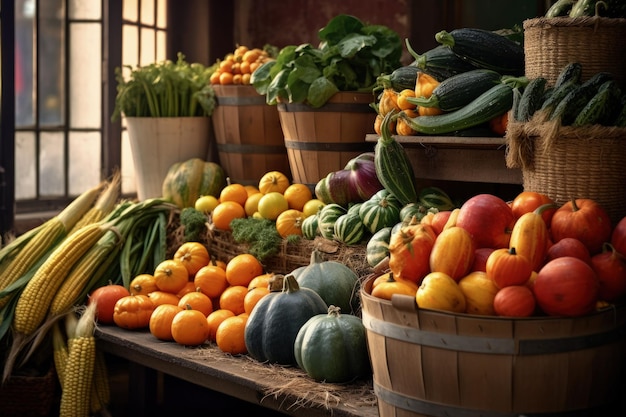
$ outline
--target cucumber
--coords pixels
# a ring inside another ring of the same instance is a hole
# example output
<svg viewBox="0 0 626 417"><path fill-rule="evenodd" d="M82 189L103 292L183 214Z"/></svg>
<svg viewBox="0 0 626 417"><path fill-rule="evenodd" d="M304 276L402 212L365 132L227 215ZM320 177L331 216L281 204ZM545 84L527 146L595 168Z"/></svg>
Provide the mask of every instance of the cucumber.
<svg viewBox="0 0 626 417"><path fill-rule="evenodd" d="M475 69L459 74L453 76L441 82L433 91L431 96L427 98L423 97L410 97L406 100L416 105L424 107L435 107L447 112L456 110L468 104L481 94L488 90L496 84L500 82L501 75L494 71L486 69Z"/></svg>
<svg viewBox="0 0 626 417"><path fill-rule="evenodd" d="M374 161L376 174L383 187L399 200L402 206L417 201L417 182L411 162L407 153L403 146L393 138L390 132L389 124L393 118L398 116L391 112L385 116L381 125L381 135L376 143L374 151L375 153ZM403 112L399 114L407 114Z"/></svg>
<svg viewBox="0 0 626 417"><path fill-rule="evenodd" d="M436 135L449 133L480 125L487 122L495 117L503 114L511 109L513 100L513 90L511 86L500 82L467 105L455 111L433 116L420 116L413 118L409 117L404 113L400 113L400 117L404 119L412 129L419 133Z"/></svg>
<svg viewBox="0 0 626 417"><path fill-rule="evenodd" d="M519 100L518 107L516 110L515 120L524 122L528 121L541 106L545 89L547 83L547 79L543 77L538 77L531 80L524 90Z"/></svg>
<svg viewBox="0 0 626 417"><path fill-rule="evenodd" d="M418 74L421 70L415 65L406 65L408 66L403 66L396 69L389 75L382 75L377 78L377 83L383 88L391 88L397 92L399 92L405 89L409 89L414 90Z"/></svg>
<svg viewBox="0 0 626 417"><path fill-rule="evenodd" d="M612 79L612 75L607 72L598 72L585 82L577 87L566 95L559 103L550 117L551 121L559 117L561 125L567 126L572 124L580 111L597 92L599 88L604 82Z"/></svg>
<svg viewBox="0 0 626 417"><path fill-rule="evenodd" d="M619 110L619 105L621 92L615 80L609 80L602 84L595 95L587 103L578 114L571 126L578 127L588 125L598 124L605 125L611 124L617 116L616 109Z"/></svg>
<svg viewBox="0 0 626 417"><path fill-rule="evenodd" d="M523 46L506 37L491 31L475 28L461 28L450 31L440 31L434 36L437 42L448 47L456 54L476 67L494 70L504 75L523 75L525 71L525 56Z"/></svg>
<svg viewBox="0 0 626 417"><path fill-rule="evenodd" d="M430 75L439 81L443 81L449 77L477 68L470 63L462 59L458 56L449 48L442 45L439 45L427 51L420 55L415 52L407 39L405 43L408 51L413 56L414 62L410 65L414 65L422 71Z"/></svg>
<svg viewBox="0 0 626 417"><path fill-rule="evenodd" d="M565 65L557 77L554 85L554 89L557 89L567 82L572 80L576 83L579 83L581 78L582 72L582 65L577 62L572 62Z"/></svg>
<svg viewBox="0 0 626 417"><path fill-rule="evenodd" d="M545 17L550 18L569 15L573 5L577 0L558 0L545 12Z"/></svg>
<svg viewBox="0 0 626 417"><path fill-rule="evenodd" d="M559 87L554 89L550 96L544 100L540 109L544 114L546 118L550 118L555 109L558 105L569 93L578 88L579 84L574 79L570 79Z"/></svg>

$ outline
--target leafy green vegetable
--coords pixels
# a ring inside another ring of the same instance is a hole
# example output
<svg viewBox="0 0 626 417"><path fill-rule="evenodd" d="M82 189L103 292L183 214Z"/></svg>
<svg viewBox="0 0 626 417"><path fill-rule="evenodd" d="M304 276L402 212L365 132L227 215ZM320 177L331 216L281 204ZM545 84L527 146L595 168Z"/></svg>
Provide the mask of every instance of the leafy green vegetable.
<svg viewBox="0 0 626 417"><path fill-rule="evenodd" d="M279 102L305 103L313 107L321 107L338 91L372 91L376 86L377 77L384 73L390 73L401 65L402 44L399 35L391 29L381 25L368 25L353 16L343 14L335 17L319 32L320 43L318 48L308 43L287 46L280 50L275 60L266 62L252 74L251 81L258 93L266 96L266 102L273 105Z"/></svg>
<svg viewBox="0 0 626 417"><path fill-rule="evenodd" d="M177 117L210 116L214 109L216 103L214 91L210 85L210 77L213 70L198 63L187 63L182 53L178 53L178 59L175 63L169 60L159 63L155 63L142 67L133 68L129 66L123 67L130 70L129 79L125 78L122 68L116 68L117 93L114 112L111 119L116 120L123 114L128 117Z"/></svg>

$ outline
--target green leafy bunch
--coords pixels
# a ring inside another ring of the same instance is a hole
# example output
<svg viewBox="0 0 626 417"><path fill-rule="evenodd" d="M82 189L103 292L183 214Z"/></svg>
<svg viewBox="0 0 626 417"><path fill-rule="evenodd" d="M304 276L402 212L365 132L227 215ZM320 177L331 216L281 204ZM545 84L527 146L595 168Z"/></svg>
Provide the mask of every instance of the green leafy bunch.
<svg viewBox="0 0 626 417"><path fill-rule="evenodd" d="M390 73L401 65L402 44L399 35L394 31L382 25L368 25L353 16L343 14L335 17L323 28L319 31L320 44L317 48L309 43L298 45L289 45L281 49L275 61L269 61L261 66L252 74L251 81L258 93L266 96L266 102L273 105L279 102L305 103L313 107L320 107L338 91L373 91L378 76L384 73Z"/></svg>
<svg viewBox="0 0 626 417"><path fill-rule="evenodd" d="M210 116L216 104L214 91L210 84L210 77L213 70L198 63L189 63L185 61L185 56L179 52L177 62L169 60L140 67L123 66L131 71L129 77L125 77L122 68L116 68L117 93L112 120L116 120L122 114L128 117L183 117Z"/></svg>

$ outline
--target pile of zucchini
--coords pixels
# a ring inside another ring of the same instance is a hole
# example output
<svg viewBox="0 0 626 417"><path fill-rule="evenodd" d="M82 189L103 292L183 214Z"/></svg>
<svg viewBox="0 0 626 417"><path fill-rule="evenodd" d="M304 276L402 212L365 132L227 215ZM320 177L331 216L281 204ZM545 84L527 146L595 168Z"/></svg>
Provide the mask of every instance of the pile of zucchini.
<svg viewBox="0 0 626 417"><path fill-rule="evenodd" d="M539 122L551 120L556 121L564 126L580 127L584 126L595 125L626 127L626 95L611 74L607 72L598 72L584 82L581 79L582 67L580 63L574 62L568 64L562 69L553 86L548 86L545 77L537 77L531 80L524 89L514 89L514 96L512 112L513 120L522 122L526 122L536 116Z"/></svg>
<svg viewBox="0 0 626 417"><path fill-rule="evenodd" d="M406 45L408 50L415 59L409 66L399 68L385 80L384 86L396 89L413 88L420 73L426 73L440 82L429 97L418 96L406 99L416 106L441 109L441 114L412 116L400 112L397 117L404 122L417 134L439 135L444 134L457 134L461 131L482 125L510 110L513 103L513 88L526 86L528 80L524 77L525 67L525 58L523 46L509 37L496 32L474 28L460 28L449 32L445 31L438 32L435 36L438 46L420 55L415 52L407 40Z"/></svg>

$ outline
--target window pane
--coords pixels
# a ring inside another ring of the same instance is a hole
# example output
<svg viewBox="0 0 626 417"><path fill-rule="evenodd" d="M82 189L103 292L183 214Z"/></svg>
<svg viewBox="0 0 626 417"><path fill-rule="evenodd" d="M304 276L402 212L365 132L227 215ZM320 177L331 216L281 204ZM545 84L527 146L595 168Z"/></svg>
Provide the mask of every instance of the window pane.
<svg viewBox="0 0 626 417"><path fill-rule="evenodd" d="M83 0L68 0L68 15L70 19L101 19L101 10L102 6L100 0L91 0L87 1Z"/></svg>
<svg viewBox="0 0 626 417"><path fill-rule="evenodd" d="M71 75L70 80L70 128L99 128L101 124L101 46L101 23L76 23L70 25L70 66L69 70Z"/></svg>
<svg viewBox="0 0 626 417"><path fill-rule="evenodd" d="M39 193L43 196L64 196L64 179L64 142L63 133L55 133L42 132L40 139L40 150L39 159L40 169L39 176L40 188Z"/></svg>
<svg viewBox="0 0 626 417"><path fill-rule="evenodd" d="M20 7L15 7L15 120L16 126L20 127L34 124L34 105L33 101L34 93L34 69L33 62L34 22L35 8L34 1L25 3Z"/></svg>
<svg viewBox="0 0 626 417"><path fill-rule="evenodd" d="M141 0L141 23L145 25L155 25L154 14L155 7L154 0Z"/></svg>
<svg viewBox="0 0 626 417"><path fill-rule="evenodd" d="M167 21L167 1L165 0L157 0L157 27L163 29L167 28L166 27Z"/></svg>
<svg viewBox="0 0 626 417"><path fill-rule="evenodd" d="M101 162L101 134L98 132L71 132L69 136L69 167L68 171L69 189L68 193L71 195L78 195L87 189L96 185L100 182Z"/></svg>
<svg viewBox="0 0 626 417"><path fill-rule="evenodd" d="M165 60L167 56L166 51L167 44L166 46L167 39L166 32L162 31L157 31L156 37L157 45L157 57L156 61L161 62Z"/></svg>
<svg viewBox="0 0 626 417"><path fill-rule="evenodd" d="M123 0L123 9L122 13L123 15L123 19L134 22L138 22L138 0Z"/></svg>
<svg viewBox="0 0 626 417"><path fill-rule="evenodd" d="M122 65L130 65L133 69L139 64L138 59L138 40L139 34L137 26L123 25L123 38L124 40L122 46ZM129 75L130 71L125 70L125 75Z"/></svg>
<svg viewBox="0 0 626 417"><path fill-rule="evenodd" d="M38 37L39 59L41 70L39 76L39 121L42 126L61 125L64 121L65 96L64 58L65 36L63 14L63 0L51 0L40 3L40 33Z"/></svg>
<svg viewBox="0 0 626 417"><path fill-rule="evenodd" d="M36 186L36 168L35 164L36 156L35 135L31 132L15 132L15 196L16 200L23 199L33 199L37 197Z"/></svg>
<svg viewBox="0 0 626 417"><path fill-rule="evenodd" d="M155 31L151 29L141 28L141 50L140 65L143 66L148 65L155 62Z"/></svg>

